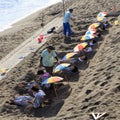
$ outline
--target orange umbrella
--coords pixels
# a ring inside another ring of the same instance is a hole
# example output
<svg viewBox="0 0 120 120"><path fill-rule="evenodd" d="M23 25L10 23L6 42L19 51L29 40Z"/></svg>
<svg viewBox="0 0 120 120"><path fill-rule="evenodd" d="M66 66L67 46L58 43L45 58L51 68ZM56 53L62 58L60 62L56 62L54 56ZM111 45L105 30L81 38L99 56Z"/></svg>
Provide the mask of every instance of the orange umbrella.
<svg viewBox="0 0 120 120"><path fill-rule="evenodd" d="M88 44L87 42L82 42L84 43L81 43L75 46L74 48L74 52L76 52L80 51L85 48Z"/></svg>
<svg viewBox="0 0 120 120"><path fill-rule="evenodd" d="M63 60L67 60L77 54L78 53L72 52L71 53L67 53L62 59Z"/></svg>
<svg viewBox="0 0 120 120"><path fill-rule="evenodd" d="M90 25L88 29L91 30L91 29L95 29L100 26L100 25L99 21L98 23L94 23Z"/></svg>

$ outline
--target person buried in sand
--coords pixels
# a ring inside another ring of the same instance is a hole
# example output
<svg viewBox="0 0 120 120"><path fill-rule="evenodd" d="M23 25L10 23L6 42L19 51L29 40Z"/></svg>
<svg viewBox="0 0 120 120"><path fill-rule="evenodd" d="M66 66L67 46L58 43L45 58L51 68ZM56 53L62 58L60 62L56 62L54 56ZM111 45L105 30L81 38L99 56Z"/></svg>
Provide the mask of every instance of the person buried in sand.
<svg viewBox="0 0 120 120"><path fill-rule="evenodd" d="M58 63L58 60L57 55L55 49L52 45L49 45L46 49L42 51L40 61L39 67L42 67L42 65L45 69L47 73L48 72L51 76L53 73L54 61L54 57L57 61Z"/></svg>
<svg viewBox="0 0 120 120"><path fill-rule="evenodd" d="M26 90L27 93L31 93L31 89L33 86L40 89L40 85L35 81L33 81L28 83L26 82L22 82L17 85L17 89L20 89L25 92Z"/></svg>

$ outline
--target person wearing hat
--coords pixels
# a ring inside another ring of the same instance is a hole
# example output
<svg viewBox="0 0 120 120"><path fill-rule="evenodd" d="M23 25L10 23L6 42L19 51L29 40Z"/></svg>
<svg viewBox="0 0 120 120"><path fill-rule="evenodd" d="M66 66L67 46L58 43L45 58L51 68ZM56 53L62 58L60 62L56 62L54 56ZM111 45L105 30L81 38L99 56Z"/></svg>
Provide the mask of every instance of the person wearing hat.
<svg viewBox="0 0 120 120"><path fill-rule="evenodd" d="M49 45L46 49L42 51L41 56L40 63L39 67L43 67L42 66L45 68L46 72L48 72L51 76L53 72L54 62L54 57L57 61L58 63L58 60L57 55L55 49L52 45Z"/></svg>
<svg viewBox="0 0 120 120"><path fill-rule="evenodd" d="M69 10L65 12L63 23L63 32L66 42L70 42L71 33L71 29L69 21L70 21L71 18L72 20L72 15L73 9L69 9ZM68 33L68 40L67 37L67 31Z"/></svg>

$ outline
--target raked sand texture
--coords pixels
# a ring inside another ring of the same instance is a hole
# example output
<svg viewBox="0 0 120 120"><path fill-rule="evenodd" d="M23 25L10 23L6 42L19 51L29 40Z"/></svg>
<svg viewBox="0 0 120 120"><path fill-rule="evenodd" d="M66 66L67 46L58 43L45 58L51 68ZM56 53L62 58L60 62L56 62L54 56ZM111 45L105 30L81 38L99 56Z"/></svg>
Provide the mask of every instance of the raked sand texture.
<svg viewBox="0 0 120 120"><path fill-rule="evenodd" d="M102 0L102 2L99 0L69 0L65 3L67 8L71 7L74 8L73 16L75 19L71 24L72 29L73 33L71 43L67 45L63 43L64 40L62 32L62 27L57 30L57 33L50 36L47 41L44 45L37 49L37 51L30 54L24 59L15 67L10 71L8 73L6 77L0 81L0 120L94 120L91 113L102 113L106 112L106 114L99 119L102 120L120 120L120 50L120 25L116 26L114 25L114 21L118 17L111 17L107 18L111 26L111 27L106 30L102 36L100 41L98 42L98 46L94 49L94 53L89 56L90 61L89 65L83 65L79 66L79 74L74 76L70 76L69 83L73 91L66 97L66 93L69 89L65 80L62 86L58 88L59 99L56 99L54 94L50 105L43 107L45 108L23 110L16 106L6 103L11 99L13 95L17 96L25 94L17 89L16 88L17 84L24 82L28 82L34 80L38 80L38 76L36 74L38 67L40 54L42 50L46 48L47 45L52 43L55 47L58 54L60 60L65 54L73 49L75 45L79 43L80 38L86 31L88 27L94 20L97 14L101 11L109 10L115 3L118 10L120 10L120 0ZM0 52L1 59L5 57L10 51L19 46L19 44L26 40L32 36L40 29L41 15L40 17L41 10L33 15L25 19L21 22L15 24L13 28L4 32L0 34L0 39L1 43ZM44 13L45 13L45 24L49 23L54 18L62 15L62 4L57 4L46 9Z"/></svg>

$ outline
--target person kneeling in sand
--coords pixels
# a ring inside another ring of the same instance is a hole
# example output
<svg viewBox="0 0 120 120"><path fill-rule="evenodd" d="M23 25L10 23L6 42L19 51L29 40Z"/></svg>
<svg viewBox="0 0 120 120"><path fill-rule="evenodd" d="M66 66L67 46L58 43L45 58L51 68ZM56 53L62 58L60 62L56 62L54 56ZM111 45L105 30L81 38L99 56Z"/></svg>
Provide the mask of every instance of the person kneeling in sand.
<svg viewBox="0 0 120 120"><path fill-rule="evenodd" d="M31 102L32 105L33 103L34 108L39 108L40 107L42 102L43 102L46 95L44 91L37 88L33 86L31 89L35 98L34 97L34 102Z"/></svg>
<svg viewBox="0 0 120 120"><path fill-rule="evenodd" d="M44 71L45 70L40 69L42 70L38 70L37 73L37 75L41 76L40 77L40 81L41 83L50 77L50 74L49 73ZM51 85L52 84L45 84L43 87L47 89L49 89Z"/></svg>
<svg viewBox="0 0 120 120"><path fill-rule="evenodd" d="M46 95L43 90L38 89L37 87L33 86L31 89L32 92L34 96L34 98L30 96L19 96L14 98L14 100L12 100L11 99L10 104L14 104L26 107L26 108L31 107L38 108L42 105L41 104L44 100L45 95Z"/></svg>
<svg viewBox="0 0 120 120"><path fill-rule="evenodd" d="M46 94L45 95L44 91L39 89L34 86L31 88L31 89L35 98L33 98L30 96L19 96L14 98L14 100L12 100L11 99L10 104L15 104L20 106L29 107L39 108L41 105L41 104L43 101Z"/></svg>
<svg viewBox="0 0 120 120"><path fill-rule="evenodd" d="M35 81L33 81L29 83L24 82L20 83L17 85L17 89L20 89L27 92L31 93L31 89L33 86L39 89L40 89L40 85Z"/></svg>

